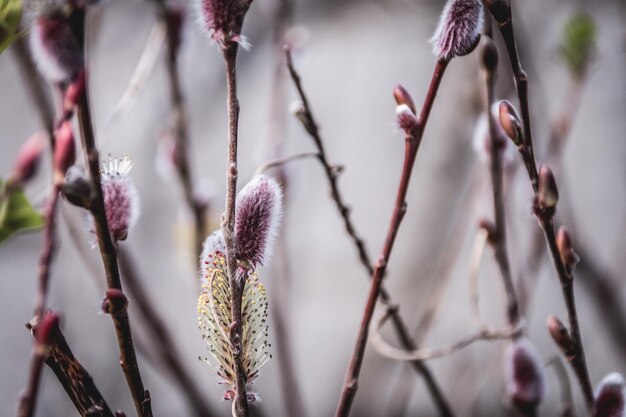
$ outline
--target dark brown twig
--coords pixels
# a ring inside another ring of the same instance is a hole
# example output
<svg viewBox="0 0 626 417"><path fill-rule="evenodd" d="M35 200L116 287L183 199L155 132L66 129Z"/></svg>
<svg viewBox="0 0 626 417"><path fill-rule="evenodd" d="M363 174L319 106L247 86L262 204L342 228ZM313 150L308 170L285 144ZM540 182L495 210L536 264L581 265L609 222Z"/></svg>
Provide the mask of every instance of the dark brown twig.
<svg viewBox="0 0 626 417"><path fill-rule="evenodd" d="M186 396L196 415L200 417L208 417L214 414L205 399L205 395L198 389L192 378L183 365L179 358L177 349L172 335L165 324L162 317L148 298L147 293L136 270L131 257L127 250L120 249L118 254L120 270L130 297L135 302L147 330L151 333L151 337L164 364L180 387L182 393Z"/></svg>
<svg viewBox="0 0 626 417"><path fill-rule="evenodd" d="M406 197L413 167L426 124L428 120L439 86L449 61L439 60L436 65L428 92L415 128L406 132L405 143L405 158L394 208L386 240L373 272L371 283L360 329L342 390L335 417L344 417L349 415L350 409L358 388L358 380L367 342L369 328L382 283L383 278L400 225L407 208Z"/></svg>
<svg viewBox="0 0 626 417"><path fill-rule="evenodd" d="M573 283L574 277L572 272L568 271L561 258L557 244L553 210L544 210L538 207L535 211L549 248L560 283L568 314L571 336L573 343L566 355L577 376L584 395L588 410L593 410L593 392L586 363L583 344L575 301ZM506 19L499 19L494 15L495 20L499 22L499 28L505 42L512 67L522 116L523 128L523 143L519 146L520 154L525 165L535 196L538 192L539 176L534 156L530 118L528 92L528 81L527 76L522 67L516 45L510 8Z"/></svg>
<svg viewBox="0 0 626 417"><path fill-rule="evenodd" d="M345 230L352 240L359 255L359 260L370 278L374 275L374 267L371 262L365 243L356 230L350 215L350 209L344 201L337 182L339 171L336 166L331 164L328 160L324 145L319 130L318 125L314 117L307 97L302 85L301 79L293 64L290 51L286 48L285 53L289 72L302 102L302 112L298 117L314 142L318 152L318 159L322 165L331 189L331 196L344 222ZM453 417L453 413L436 380L427 365L419 361L412 361L412 366L423 378L430 394L441 416ZM380 291L381 302L386 305L388 311L391 315L391 319L395 330L404 348L411 350L416 348L417 346L390 295L382 285Z"/></svg>
<svg viewBox="0 0 626 417"><path fill-rule="evenodd" d="M100 160L94 137L87 91L87 86L79 101L77 111L81 132L82 142L87 165L95 194L95 198L91 210L94 220L99 249L103 261L108 289L122 290L122 286L117 257L117 248L111 236L106 216L103 193L100 175ZM115 329L120 352L120 364L124 372L135 406L137 414L143 417L152 417L150 394L144 388L136 358L128 314L126 310L115 314L111 314Z"/></svg>

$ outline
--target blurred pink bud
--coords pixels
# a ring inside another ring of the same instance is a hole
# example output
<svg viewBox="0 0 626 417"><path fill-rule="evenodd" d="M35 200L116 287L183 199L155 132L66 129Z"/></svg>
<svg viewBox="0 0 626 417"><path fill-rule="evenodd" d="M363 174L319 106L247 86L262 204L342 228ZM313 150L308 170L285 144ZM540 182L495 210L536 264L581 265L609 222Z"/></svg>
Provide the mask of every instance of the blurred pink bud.
<svg viewBox="0 0 626 417"><path fill-rule="evenodd" d="M50 311L45 313L39 324L37 325L36 336L37 344L41 346L48 346L59 328L59 324L60 318L58 314Z"/></svg>
<svg viewBox="0 0 626 417"><path fill-rule="evenodd" d="M10 181L16 184L21 184L31 179L36 173L39 163L41 155L46 145L47 139L47 134L40 132L34 134L26 140L20 149L16 158Z"/></svg>
<svg viewBox="0 0 626 417"><path fill-rule="evenodd" d="M71 81L83 67L83 56L81 46L72 29L67 17L63 15L63 10L56 10L40 16L34 21L30 37L30 44L34 59L40 71L49 82L56 83L66 83Z"/></svg>
<svg viewBox="0 0 626 417"><path fill-rule="evenodd" d="M579 262L579 258L572 246L571 239L568 231L564 227L560 227L557 236L557 246L563 263L570 274L572 273Z"/></svg>
<svg viewBox="0 0 626 417"><path fill-rule="evenodd" d="M240 44L244 47L249 46L241 34L244 18L253 0L194 0L200 15L200 20L204 29L211 37L211 38L223 48L226 48L230 43L235 42Z"/></svg>
<svg viewBox="0 0 626 417"><path fill-rule="evenodd" d="M231 390L227 390L224 393L224 397L222 398L226 401L233 401L236 396L236 395L235 391Z"/></svg>
<svg viewBox="0 0 626 417"><path fill-rule="evenodd" d="M418 124L418 120L416 116L411 109L407 104L401 104L396 107L396 111L397 121L398 127L403 130L407 134L411 132L416 128Z"/></svg>
<svg viewBox="0 0 626 417"><path fill-rule="evenodd" d="M481 114L478 119L474 131L472 141L472 147L481 162L489 162L491 158L491 139L489 127L489 121L486 114ZM501 154L502 161L505 168L511 167L517 160L517 153L511 141L506 139L507 136L498 120L498 115L500 103L496 101L491 108L491 115L495 120L496 139L497 147Z"/></svg>
<svg viewBox="0 0 626 417"><path fill-rule="evenodd" d="M235 254L238 260L248 262L253 269L269 260L274 240L278 234L282 213L282 191L279 184L274 179L260 175L253 178L239 193L236 201L235 230Z"/></svg>
<svg viewBox="0 0 626 417"><path fill-rule="evenodd" d="M103 313L113 315L119 315L124 313L128 305L128 300L126 296L122 291L118 289L113 288L107 290L103 299L101 307Z"/></svg>
<svg viewBox="0 0 626 417"><path fill-rule="evenodd" d="M500 102L499 109L499 116L500 124L506 134L518 147L523 145L524 140L521 123L519 117L516 112L514 107L508 101L504 100Z"/></svg>
<svg viewBox="0 0 626 417"><path fill-rule="evenodd" d="M61 183L63 182L66 173L70 166L74 164L76 156L76 152L73 133L72 126L70 121L65 121L55 133L55 146L53 158L53 165L55 172L55 181Z"/></svg>
<svg viewBox="0 0 626 417"><path fill-rule="evenodd" d="M554 209L559 201L559 194L556 182L556 180L552 171L547 165L543 165L539 167L538 180L537 203L541 209Z"/></svg>
<svg viewBox="0 0 626 417"><path fill-rule="evenodd" d="M542 401L544 394L544 375L541 358L535 348L527 338L521 338L512 342L505 354L504 361L504 370L507 395L516 407L526 410L535 408Z"/></svg>
<svg viewBox="0 0 626 417"><path fill-rule="evenodd" d="M562 322L561 320L554 316L549 316L547 323L548 329L551 336L557 345L565 352L570 352L574 344L568 330Z"/></svg>
<svg viewBox="0 0 626 417"><path fill-rule="evenodd" d="M66 89L64 96L64 104L63 104L65 112L71 112L78 103L82 96L85 92L86 80L86 71L82 68L77 75L69 84Z"/></svg>
<svg viewBox="0 0 626 417"><path fill-rule="evenodd" d="M433 47L434 54L442 61L448 61L455 57L469 54L477 45L480 39L480 35L483 25L483 7L481 1L477 0L448 0L441 15L438 26L431 40Z"/></svg>
<svg viewBox="0 0 626 417"><path fill-rule="evenodd" d="M126 155L122 159L112 158L104 166L101 177L101 181L104 197L105 210L108 224L111 235L114 241L126 240L130 228L132 228L137 221L139 216L139 201L136 189L129 176L132 166L132 161L130 157Z"/></svg>
<svg viewBox="0 0 626 417"><path fill-rule="evenodd" d="M593 416L596 417L623 417L625 414L624 380L621 374L617 373L611 373L604 377L600 384L596 387L595 398L595 410Z"/></svg>

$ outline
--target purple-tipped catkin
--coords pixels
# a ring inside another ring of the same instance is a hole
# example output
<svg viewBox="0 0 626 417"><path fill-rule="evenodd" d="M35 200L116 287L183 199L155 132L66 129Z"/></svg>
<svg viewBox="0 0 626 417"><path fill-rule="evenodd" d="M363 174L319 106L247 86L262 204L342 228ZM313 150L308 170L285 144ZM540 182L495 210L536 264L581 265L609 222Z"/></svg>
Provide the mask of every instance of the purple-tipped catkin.
<svg viewBox="0 0 626 417"><path fill-rule="evenodd" d="M526 338L520 338L512 343L506 351L504 361L504 373L506 385L506 393L508 397L516 407L527 410L536 408L542 400L544 395L544 374L541 359L534 346Z"/></svg>
<svg viewBox="0 0 626 417"><path fill-rule="evenodd" d="M76 37L66 16L59 10L54 10L41 15L34 21L30 37L30 44L34 59L40 71L49 82L56 83L68 83L79 73L83 66L83 55L80 43Z"/></svg>
<svg viewBox="0 0 626 417"><path fill-rule="evenodd" d="M620 373L611 373L604 377L604 378L596 388L594 408L595 408L594 417L624 417L626 413L624 390L624 379Z"/></svg>
<svg viewBox="0 0 626 417"><path fill-rule="evenodd" d="M194 0L197 9L200 17L200 21L204 30L211 36L211 38L223 48L227 47L230 43L235 42L240 44L245 47L247 44L241 34L244 18L253 0Z"/></svg>
<svg viewBox="0 0 626 417"><path fill-rule="evenodd" d="M444 61L448 61L455 57L469 54L476 46L480 39L480 35L483 25L483 7L480 0L449 0L444 8L440 18L438 26L431 40L433 46L433 50L438 59Z"/></svg>
<svg viewBox="0 0 626 417"><path fill-rule="evenodd" d="M115 158L104 164L101 176L101 183L104 196L105 211L110 232L114 241L125 240L128 234L129 229L137 222L139 215L139 204L138 195L135 187L128 175L132 168L132 161L129 156L125 156L121 159Z"/></svg>
<svg viewBox="0 0 626 417"><path fill-rule="evenodd" d="M267 261L270 255L274 240L278 233L282 212L282 191L278 183L274 179L260 175L253 178L239 193L236 201L235 230L235 255L240 262L247 262L253 270Z"/></svg>

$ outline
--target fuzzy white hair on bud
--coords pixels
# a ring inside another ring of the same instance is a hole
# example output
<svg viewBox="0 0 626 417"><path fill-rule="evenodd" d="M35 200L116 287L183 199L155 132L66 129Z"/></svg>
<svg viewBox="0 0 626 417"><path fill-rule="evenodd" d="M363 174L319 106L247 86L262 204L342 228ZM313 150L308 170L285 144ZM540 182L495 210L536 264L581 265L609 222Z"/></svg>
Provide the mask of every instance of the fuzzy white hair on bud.
<svg viewBox="0 0 626 417"><path fill-rule="evenodd" d="M614 372L605 376L595 389L595 412L594 416L603 417L624 417L626 414L624 387L625 382L623 376L618 373Z"/></svg>
<svg viewBox="0 0 626 417"><path fill-rule="evenodd" d="M520 338L512 343L506 351L504 359L504 374L506 385L506 393L513 404L519 407L535 407L542 401L545 391L545 380L541 357L532 343L527 338Z"/></svg>
<svg viewBox="0 0 626 417"><path fill-rule="evenodd" d="M483 25L483 8L481 0L448 0L443 10L437 27L430 41L433 45L433 53L441 60L448 61L455 57L467 55L475 48L479 41L481 32Z"/></svg>

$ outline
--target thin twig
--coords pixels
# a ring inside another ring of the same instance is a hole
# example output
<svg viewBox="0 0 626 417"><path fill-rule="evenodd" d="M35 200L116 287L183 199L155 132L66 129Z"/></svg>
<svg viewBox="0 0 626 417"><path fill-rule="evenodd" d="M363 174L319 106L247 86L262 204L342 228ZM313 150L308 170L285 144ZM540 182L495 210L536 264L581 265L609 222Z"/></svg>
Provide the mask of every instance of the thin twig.
<svg viewBox="0 0 626 417"><path fill-rule="evenodd" d="M205 394L200 391L190 375L185 368L179 358L177 349L172 335L165 324L161 315L150 301L130 255L127 250L120 249L118 254L121 273L130 296L137 306L146 328L151 333L151 337L163 362L180 387L182 393L186 396L196 415L200 417L208 417L214 415L205 399Z"/></svg>
<svg viewBox="0 0 626 417"><path fill-rule="evenodd" d="M88 167L93 188L95 192L95 197L91 211L93 215L98 243L105 270L108 289L122 290L122 286L118 264L117 253L117 248L111 237L105 211L104 196L101 184L100 171L100 162L99 153L96 147L91 117L87 90L87 86L79 101L77 111L86 163ZM135 406L138 415L145 417L152 417L151 399L148 391L144 388L136 358L127 309L117 314L111 314L115 329L120 352L120 364L124 372Z"/></svg>
<svg viewBox="0 0 626 417"><path fill-rule="evenodd" d="M323 141L320 134L318 126L313 114L299 75L293 64L290 51L287 47L285 51L288 70L302 102L303 113L298 117L314 142L319 154L318 158L324 169L331 191L331 196L343 220L345 229L352 240L359 255L360 262L369 277L373 277L375 269L363 240L358 233L350 215L350 209L345 202L339 188L337 181L339 171L336 166L331 164L328 160ZM419 361L413 361L412 366L422 377L441 417L452 417L453 413L436 380L427 365ZM415 349L417 346L400 314L387 290L381 283L380 291L380 299L392 315L391 319L397 334L403 346L407 349Z"/></svg>
<svg viewBox="0 0 626 417"><path fill-rule="evenodd" d="M415 128L406 132L405 143L405 157L399 186L390 225L388 230L387 237L380 256L375 266L362 321L356 343L345 379L335 417L345 417L349 415L350 409L358 388L358 379L366 347L369 327L380 291L384 274L391 254L400 225L407 208L406 197L413 167L426 124L428 120L439 86L449 61L439 60L436 65L428 92Z"/></svg>
<svg viewBox="0 0 626 417"><path fill-rule="evenodd" d="M389 318L389 314L385 314L379 321L376 330L371 337L372 344L378 353L382 356L390 359L402 361L411 361L418 360L422 361L439 358L451 355L469 346L475 342L485 340L483 341L509 339L519 335L522 329L519 325L516 327L507 326L501 329L493 329L489 327L485 327L473 334L463 338L454 343L437 348L432 349L428 348L422 348L410 351L396 348L386 342L382 337L381 332L384 325Z"/></svg>
<svg viewBox="0 0 626 417"><path fill-rule="evenodd" d="M574 277L572 273L568 272L561 258L556 241L556 234L553 213L549 210L535 210L553 259L554 265L561 284L563 294L568 314L571 336L573 340L573 345L568 353L567 357L577 376L589 411L593 411L593 392L589 376L579 324L574 295L573 281ZM505 22L499 24L500 31L505 42L512 67L519 100L523 124L523 143L520 148L520 153L527 170L530 181L536 196L538 189L539 178L534 155L531 131L528 92L528 78L521 65L514 36L512 18L509 10L509 15Z"/></svg>
<svg viewBox="0 0 626 417"><path fill-rule="evenodd" d="M111 410L88 372L74 356L64 336L61 331L57 326L50 339L47 353L45 359L45 363L54 373L78 412L82 417L114 417ZM26 326L32 331L34 336L36 336L39 323L35 321L33 325L29 324Z"/></svg>
<svg viewBox="0 0 626 417"><path fill-rule="evenodd" d="M245 417L249 416L246 388L246 376L242 361L242 308L243 282L236 277L237 262L234 251L235 239L234 235L235 213L235 205L238 173L237 162L237 152L239 109L239 104L237 96L237 83L236 66L238 43L230 42L223 50L226 69L228 95L227 99L228 117L228 151L226 207L222 219L222 228L226 249L226 259L228 270L229 282L231 290L231 317L230 340L234 360L235 382L235 397L233 401L233 417Z"/></svg>
<svg viewBox="0 0 626 417"><path fill-rule="evenodd" d="M287 163L298 160L302 159L315 158L319 158L319 153L315 152L303 152L296 154L290 155L272 160L267 162L262 165L255 171L255 175L259 175L264 173L269 170L276 168L281 167Z"/></svg>
<svg viewBox="0 0 626 417"><path fill-rule="evenodd" d="M561 410L559 416L562 417L574 417L574 410L572 398L571 385L565 368L561 360L557 355L547 362L546 366L552 366L554 370L560 386L561 396Z"/></svg>

